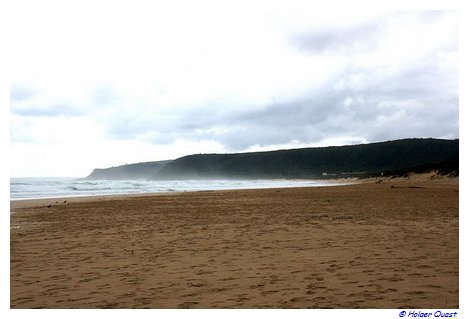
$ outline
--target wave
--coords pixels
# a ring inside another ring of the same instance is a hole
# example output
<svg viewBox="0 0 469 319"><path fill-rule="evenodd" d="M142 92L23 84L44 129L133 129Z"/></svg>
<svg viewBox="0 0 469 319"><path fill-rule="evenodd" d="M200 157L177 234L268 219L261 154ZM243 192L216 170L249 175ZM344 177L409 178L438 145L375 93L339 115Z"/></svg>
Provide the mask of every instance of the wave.
<svg viewBox="0 0 469 319"><path fill-rule="evenodd" d="M99 182L89 181L79 181L77 182L73 182L74 185L97 185L101 184Z"/></svg>
<svg viewBox="0 0 469 319"><path fill-rule="evenodd" d="M96 191L113 190L113 188L112 187L108 187L92 188L80 187L72 186L68 186L68 189L75 191Z"/></svg>
<svg viewBox="0 0 469 319"><path fill-rule="evenodd" d="M15 185L26 186L31 185L31 183L21 182L10 182L10 185Z"/></svg>
<svg viewBox="0 0 469 319"><path fill-rule="evenodd" d="M229 189L246 189L265 188L319 186L335 185L329 182L306 180L299 180L295 181L289 180L207 180L199 181L195 180L181 181L170 181L132 180L108 181L104 180L88 181L81 181L66 179L59 180L47 179L21 179L23 180L10 181L10 198L14 199L27 198L52 198L73 196L127 194L162 192L206 191Z"/></svg>

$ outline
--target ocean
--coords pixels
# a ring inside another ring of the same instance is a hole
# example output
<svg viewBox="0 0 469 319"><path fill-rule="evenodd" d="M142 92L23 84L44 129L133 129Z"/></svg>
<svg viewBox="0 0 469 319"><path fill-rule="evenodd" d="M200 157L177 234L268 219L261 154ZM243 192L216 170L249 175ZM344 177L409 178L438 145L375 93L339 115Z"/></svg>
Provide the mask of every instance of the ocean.
<svg viewBox="0 0 469 319"><path fill-rule="evenodd" d="M325 181L303 180L184 180L166 181L144 180L81 180L77 178L10 178L10 199L14 200L27 199L69 197L101 195L136 194L167 192L201 191L218 190L243 189L280 188L289 187L312 187L341 185L341 183Z"/></svg>

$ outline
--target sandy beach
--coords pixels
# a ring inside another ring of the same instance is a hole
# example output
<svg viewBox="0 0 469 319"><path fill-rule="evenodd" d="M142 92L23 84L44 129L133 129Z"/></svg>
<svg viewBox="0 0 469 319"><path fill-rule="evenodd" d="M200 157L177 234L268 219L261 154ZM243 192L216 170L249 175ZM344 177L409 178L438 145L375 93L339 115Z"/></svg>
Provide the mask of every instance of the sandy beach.
<svg viewBox="0 0 469 319"><path fill-rule="evenodd" d="M10 308L459 308L459 211L458 206L459 188L458 179L423 177L407 179L385 179L380 184L372 180L359 184L331 187L196 192L175 194L11 201L10 218Z"/></svg>

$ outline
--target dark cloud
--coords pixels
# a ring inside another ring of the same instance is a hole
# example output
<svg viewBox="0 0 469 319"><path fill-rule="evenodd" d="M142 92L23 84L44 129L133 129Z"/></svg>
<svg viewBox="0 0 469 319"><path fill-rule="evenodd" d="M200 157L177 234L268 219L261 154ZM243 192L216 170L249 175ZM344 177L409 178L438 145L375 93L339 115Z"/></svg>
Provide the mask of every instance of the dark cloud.
<svg viewBox="0 0 469 319"><path fill-rule="evenodd" d="M111 132L115 138L129 138L147 134L153 144L169 144L178 138L196 141L208 140L217 141L231 151L241 151L256 145L263 146L286 144L296 142L305 144L316 143L328 138L341 137L348 138L350 143L363 140L378 141L410 137L458 137L458 95L447 93L455 88L438 84L445 75L438 72L432 63L422 66L405 68L390 75L376 74L371 70L357 68L345 70L321 90L294 100L264 105L261 109L257 108L240 110L236 108L221 108L201 107L195 108L189 113L174 113L169 117L148 116L143 119L136 114L134 118L128 118L118 123L113 122ZM355 74L366 74L363 84L358 87L348 81ZM335 88L334 83L343 83ZM457 86L457 80L452 84Z"/></svg>
<svg viewBox="0 0 469 319"><path fill-rule="evenodd" d="M234 120L238 123L279 128L290 126L299 126L316 125L326 120L331 114L335 113L337 106L337 96L331 96L327 97L323 96L316 96L313 98L270 105L260 111L247 112L239 116Z"/></svg>
<svg viewBox="0 0 469 319"><path fill-rule="evenodd" d="M318 142L331 137L350 137L352 143L354 138L359 140L378 141L410 137L458 137L458 108L457 79L454 74L448 74L439 70L433 58L419 64L403 67L398 71L384 73L364 68L347 68L321 90L291 101L269 104L260 109L220 113L202 109L188 117L178 118L179 125L175 125L173 132L177 136L193 139L215 140L234 151L239 151L255 145L264 146L286 144L294 141L305 144ZM209 129L215 127L225 128L221 133L215 134ZM359 86L349 79L361 78Z"/></svg>
<svg viewBox="0 0 469 319"><path fill-rule="evenodd" d="M328 138L347 138L349 143L366 140L371 142L410 137L458 137L458 102L457 89L457 78L441 73L431 61L418 66L411 66L389 74L382 74L363 68L347 68L322 89L293 100L268 104L256 108L240 110L234 107L220 108L216 109L202 106L191 109L190 113L173 113L169 116L160 116L148 113L144 117L139 113L125 117L118 121L113 120L108 131L115 139L128 139L146 135L153 144L169 144L179 138L196 141L209 140L218 142L231 151L242 151L256 145L261 146L288 144L293 142L305 144L317 143ZM362 77L360 85L356 85L351 78Z"/></svg>

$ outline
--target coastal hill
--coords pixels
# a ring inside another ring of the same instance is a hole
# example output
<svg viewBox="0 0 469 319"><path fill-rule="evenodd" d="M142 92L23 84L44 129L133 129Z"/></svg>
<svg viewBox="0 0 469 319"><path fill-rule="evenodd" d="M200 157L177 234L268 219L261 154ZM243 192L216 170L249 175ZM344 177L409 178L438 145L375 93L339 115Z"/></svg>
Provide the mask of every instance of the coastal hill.
<svg viewBox="0 0 469 319"><path fill-rule="evenodd" d="M155 175L161 168L171 161L155 161L153 162L145 162L132 164L128 164L115 167L100 169L94 169L90 175L86 177L86 179L93 180L115 180L138 179L148 179Z"/></svg>
<svg viewBox="0 0 469 319"><path fill-rule="evenodd" d="M459 175L459 139L449 140L428 138L420 139L414 138L367 144L296 149L262 152L227 154L200 154L185 156L172 161L165 161L142 163L127 165L105 169L95 170L87 179L137 179L142 178L164 180L190 179L241 178L245 179L270 178L322 178L320 179L351 177L388 176L403 175L413 172L419 173L434 170L442 174Z"/></svg>
<svg viewBox="0 0 469 319"><path fill-rule="evenodd" d="M154 175L154 179L186 179L221 178L326 178L349 177L363 177L385 175L401 175L411 172L420 172L432 170L438 170L445 174L449 173L458 174L459 140L425 139L405 139L385 142L346 146L311 148L296 149L277 151L230 154L202 154L186 156L175 160L167 164Z"/></svg>

